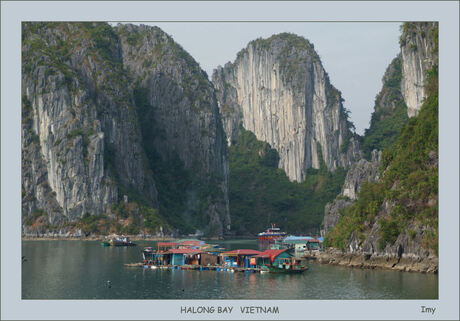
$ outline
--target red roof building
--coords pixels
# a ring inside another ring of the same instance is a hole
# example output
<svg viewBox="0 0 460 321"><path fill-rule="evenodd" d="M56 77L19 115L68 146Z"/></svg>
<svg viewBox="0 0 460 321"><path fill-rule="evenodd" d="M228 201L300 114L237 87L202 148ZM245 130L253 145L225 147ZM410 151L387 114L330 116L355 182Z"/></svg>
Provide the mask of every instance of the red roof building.
<svg viewBox="0 0 460 321"><path fill-rule="evenodd" d="M166 247L177 246L177 243L173 242L159 242L158 241L157 246L162 247Z"/></svg>
<svg viewBox="0 0 460 321"><path fill-rule="evenodd" d="M255 266L255 262L251 262L251 257L253 257L261 253L260 251L248 249L237 249L239 250L234 250L226 252L220 254L226 264L232 267L244 267L246 268Z"/></svg>
<svg viewBox="0 0 460 321"><path fill-rule="evenodd" d="M171 249L166 253L177 254L198 254L202 252L201 250L197 249L181 248L183 249Z"/></svg>
<svg viewBox="0 0 460 321"><path fill-rule="evenodd" d="M276 257L280 255L282 253L288 250L286 249L282 249L278 250L274 249L268 249L258 255L254 256L257 258L269 258L271 263L273 263Z"/></svg>
<svg viewBox="0 0 460 321"><path fill-rule="evenodd" d="M158 242L157 245L158 251L161 252L166 251L171 248L175 248L177 247L177 243L173 242Z"/></svg>

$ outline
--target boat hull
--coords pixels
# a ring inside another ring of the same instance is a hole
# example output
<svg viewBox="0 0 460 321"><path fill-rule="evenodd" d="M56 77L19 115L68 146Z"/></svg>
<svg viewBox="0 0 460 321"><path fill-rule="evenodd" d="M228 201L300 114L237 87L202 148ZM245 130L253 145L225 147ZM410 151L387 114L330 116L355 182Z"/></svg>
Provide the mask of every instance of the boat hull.
<svg viewBox="0 0 460 321"><path fill-rule="evenodd" d="M132 246L136 246L136 244L134 243L128 242L130 243L126 242L116 241L114 243L113 241L111 245L114 246L128 246L126 247Z"/></svg>
<svg viewBox="0 0 460 321"><path fill-rule="evenodd" d="M285 269L287 268L281 268L272 266L268 266L268 271L271 273L275 273L292 274L296 274L305 272L308 268L307 267L295 268L291 268Z"/></svg>
<svg viewBox="0 0 460 321"><path fill-rule="evenodd" d="M269 241L280 240L284 238L286 236L281 234L279 235L259 235L258 238L259 240L264 241Z"/></svg>

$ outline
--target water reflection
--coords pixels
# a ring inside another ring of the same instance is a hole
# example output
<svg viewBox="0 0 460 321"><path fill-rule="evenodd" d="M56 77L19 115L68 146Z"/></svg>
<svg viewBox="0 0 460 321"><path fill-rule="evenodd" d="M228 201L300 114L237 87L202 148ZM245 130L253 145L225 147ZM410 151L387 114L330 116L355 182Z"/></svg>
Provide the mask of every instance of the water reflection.
<svg viewBox="0 0 460 321"><path fill-rule="evenodd" d="M140 259L140 252L143 246L154 246L153 242L140 242L140 246L131 248L115 247L101 247L98 242L58 241L23 241L23 254L29 260L22 265L22 294L25 299L256 299L434 299L438 297L438 276L416 273L407 273L379 270L362 270L311 263L307 272L295 275L205 271L164 270L158 269L125 268L123 264L135 262ZM225 247L231 249L243 248L258 249L257 241L234 240L219 243ZM106 285L109 279L112 283L111 289Z"/></svg>

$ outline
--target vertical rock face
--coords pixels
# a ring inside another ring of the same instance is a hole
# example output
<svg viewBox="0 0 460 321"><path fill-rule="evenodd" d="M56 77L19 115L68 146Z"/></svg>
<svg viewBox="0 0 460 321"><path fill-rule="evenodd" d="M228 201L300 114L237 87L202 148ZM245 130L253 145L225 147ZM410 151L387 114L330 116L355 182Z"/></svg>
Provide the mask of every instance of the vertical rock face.
<svg viewBox="0 0 460 321"><path fill-rule="evenodd" d="M23 74L22 85L23 99L22 154L23 182L23 218L30 217L35 209L45 210L49 223L55 225L67 220L71 221L87 213L95 215L104 214L118 199L118 185L134 186L150 201L152 206L156 206L156 191L153 178L146 173L143 150L139 143L139 130L134 121L136 117L132 97L126 86L127 79L118 65L120 61L119 50L108 25L25 23L23 27ZM114 44L102 49L100 43Z"/></svg>
<svg viewBox="0 0 460 321"><path fill-rule="evenodd" d="M192 212L199 210L197 199L205 206L201 210L206 213L209 229L215 234L221 235L230 228L228 189L228 152L221 120L213 87L206 75L192 57L174 42L172 38L156 27L125 25L119 25L116 29L120 37L123 64L130 72L136 85L135 92L138 98L143 95L144 104L139 111L141 117L150 122L141 121L144 143L150 158L154 154L164 162L171 162L177 154L185 170L190 171L199 182L180 187L185 191L185 206L183 216L185 220L193 220L190 216ZM215 190L215 195L203 194L203 190L206 185Z"/></svg>
<svg viewBox="0 0 460 321"><path fill-rule="evenodd" d="M400 39L402 60L402 72L401 91L408 108L408 117L416 116L421 107L426 96L425 81L426 83L426 72L434 66L438 64L437 41L437 30L438 22L424 22L422 23L405 23L403 26L403 32Z"/></svg>
<svg viewBox="0 0 460 321"><path fill-rule="evenodd" d="M178 185L177 190L183 189L186 198L182 200L183 215L180 219L186 221L188 216L200 216L199 226L207 227L210 235L221 235L230 225L228 202L228 151L213 87L196 62L168 36L157 28L127 26L114 28L104 23L23 23L23 64L22 93L23 97L22 160L23 224L29 226L37 214L47 218L46 225L60 228L67 222L76 221L84 215L111 214L112 205L121 201L125 193L132 194L150 207L164 209L160 213L168 220L168 212L160 201L165 199L165 181ZM186 177L187 185L174 179Z"/></svg>
<svg viewBox="0 0 460 321"><path fill-rule="evenodd" d="M377 182L380 176L379 172L379 168L381 164L381 151L374 150L372 153L372 159L370 162L364 159L362 159L356 163L352 165L348 172L343 186L341 195L347 197L352 200L356 200L358 198L358 194L362 187L365 182Z"/></svg>
<svg viewBox="0 0 460 321"><path fill-rule="evenodd" d="M341 195L332 203L326 206L322 235L329 232L325 241L349 254L361 256L360 266L377 266L391 262L389 267L393 268L399 264L399 269L437 272L438 240L438 111L437 68L437 23L404 23L401 39L401 55L392 61L386 72L383 81L383 87L377 98L370 129L366 131L363 146L367 149L374 147L385 150L382 157L375 149L372 153L372 161L361 160L349 169ZM364 181L376 182L362 189ZM380 162L383 167L382 177L379 177ZM351 202L345 203L342 196L347 196ZM407 115L414 118L407 123ZM341 209L351 208L341 214ZM354 259L348 256L349 263Z"/></svg>
<svg viewBox="0 0 460 321"><path fill-rule="evenodd" d="M348 166L355 158L359 158L360 153L356 142L347 145L352 150L348 153L341 153L340 148L351 135L349 128L351 125L348 121L343 107L340 92L331 85L312 44L303 38L290 34L283 33L264 40L255 40L239 53L234 63L227 63L224 68L220 67L213 72L213 82L216 89L228 144L237 138L239 125L254 133L258 139L267 142L278 151L280 158L279 167L283 169L291 180L304 181L307 168L320 168L321 156L329 169L333 170L338 166Z"/></svg>

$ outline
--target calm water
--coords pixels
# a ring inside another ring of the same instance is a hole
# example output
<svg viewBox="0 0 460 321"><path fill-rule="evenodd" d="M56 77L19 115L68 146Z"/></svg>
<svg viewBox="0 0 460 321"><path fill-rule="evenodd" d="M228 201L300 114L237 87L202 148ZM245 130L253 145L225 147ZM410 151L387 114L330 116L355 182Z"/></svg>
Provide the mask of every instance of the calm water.
<svg viewBox="0 0 460 321"><path fill-rule="evenodd" d="M156 270L124 267L125 263L139 262L141 258L141 250L143 246L155 246L155 242L138 242L138 247L101 247L99 242L81 241L22 241L22 253L28 260L22 264L22 298L27 299L436 299L438 295L438 275L377 270L364 270L324 265L313 263L309 264L310 269L301 275L289 275L246 273L233 273L210 271ZM257 240L220 241L219 244L229 249L244 248L258 249ZM112 287L108 289L107 280L112 282Z"/></svg>

